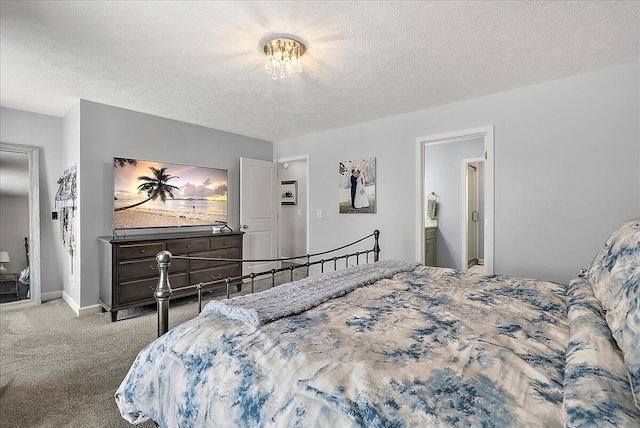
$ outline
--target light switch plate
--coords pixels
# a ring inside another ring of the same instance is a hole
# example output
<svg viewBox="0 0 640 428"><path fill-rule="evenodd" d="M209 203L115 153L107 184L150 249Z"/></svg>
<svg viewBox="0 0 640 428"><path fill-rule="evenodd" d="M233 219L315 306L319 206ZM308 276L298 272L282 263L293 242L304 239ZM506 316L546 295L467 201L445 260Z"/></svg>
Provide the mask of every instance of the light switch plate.
<svg viewBox="0 0 640 428"><path fill-rule="evenodd" d="M317 209L317 218L321 218L322 216L322 211L321 209Z"/></svg>

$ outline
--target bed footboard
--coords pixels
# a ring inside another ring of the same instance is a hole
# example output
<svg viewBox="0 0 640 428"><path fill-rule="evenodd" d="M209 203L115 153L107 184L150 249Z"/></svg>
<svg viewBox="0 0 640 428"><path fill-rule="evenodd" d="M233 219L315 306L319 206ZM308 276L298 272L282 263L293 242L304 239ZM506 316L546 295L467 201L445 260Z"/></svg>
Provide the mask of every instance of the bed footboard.
<svg viewBox="0 0 640 428"><path fill-rule="evenodd" d="M198 301L198 313L202 312L202 289L206 287L223 283L226 285L226 298L231 297L230 284L237 281L251 280L251 293L255 292L255 279L271 276L271 286L275 288L275 277L278 272L290 271L290 281L294 281L294 269L309 268L316 265L320 265L320 272L324 273L327 264L337 270L339 260L345 260L345 268L349 266L350 259L355 258L355 264L359 266L362 255L366 263L370 263L370 253L374 262L379 261L380 248L379 243L380 232L376 229L372 234L340 247L318 253L286 258L270 259L238 259L174 256L166 250L158 253L156 257L160 277L154 293L157 305L158 338L169 330L169 302L174 291L193 289L197 289ZM303 259L307 261L297 266L292 266L234 277L223 278L212 278L212 281L200 283L172 289L169 280L169 269L172 259L197 260L246 263L251 262L283 262ZM340 251L373 237L373 247L367 250L344 254L327 258L320 257Z"/></svg>

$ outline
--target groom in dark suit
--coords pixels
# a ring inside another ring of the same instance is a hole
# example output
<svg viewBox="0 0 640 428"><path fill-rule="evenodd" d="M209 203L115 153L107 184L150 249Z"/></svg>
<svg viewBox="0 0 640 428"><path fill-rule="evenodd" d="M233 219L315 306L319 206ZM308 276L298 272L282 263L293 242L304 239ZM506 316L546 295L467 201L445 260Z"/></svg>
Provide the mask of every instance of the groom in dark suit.
<svg viewBox="0 0 640 428"><path fill-rule="evenodd" d="M355 199L356 193L357 181L356 170L352 168L352 174L350 178L351 182L351 202L352 208L356 209L355 208Z"/></svg>

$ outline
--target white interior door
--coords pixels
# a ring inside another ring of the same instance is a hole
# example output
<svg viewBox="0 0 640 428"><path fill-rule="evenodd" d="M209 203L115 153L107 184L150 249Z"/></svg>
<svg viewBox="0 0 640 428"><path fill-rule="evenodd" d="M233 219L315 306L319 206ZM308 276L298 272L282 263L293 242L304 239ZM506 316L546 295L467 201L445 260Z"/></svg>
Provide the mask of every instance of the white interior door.
<svg viewBox="0 0 640 428"><path fill-rule="evenodd" d="M277 172L277 163L240 157L240 220L241 230L245 232L243 242L243 259L270 259L277 258L278 236L278 224L279 192ZM277 263L256 262L252 263L244 263L243 273L248 274L254 272L260 272L277 267Z"/></svg>

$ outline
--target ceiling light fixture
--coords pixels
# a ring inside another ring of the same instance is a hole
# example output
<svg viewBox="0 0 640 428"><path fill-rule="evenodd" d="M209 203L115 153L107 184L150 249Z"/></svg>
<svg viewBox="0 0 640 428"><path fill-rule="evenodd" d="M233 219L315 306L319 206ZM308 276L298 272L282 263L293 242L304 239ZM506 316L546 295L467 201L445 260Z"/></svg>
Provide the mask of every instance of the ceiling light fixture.
<svg viewBox="0 0 640 428"><path fill-rule="evenodd" d="M264 51L267 57L267 65L264 67L275 81L279 76L281 79L285 77L285 71L291 74L294 70L301 74L302 70L301 56L304 54L304 46L296 40L289 38L275 38L266 42L264 46Z"/></svg>

